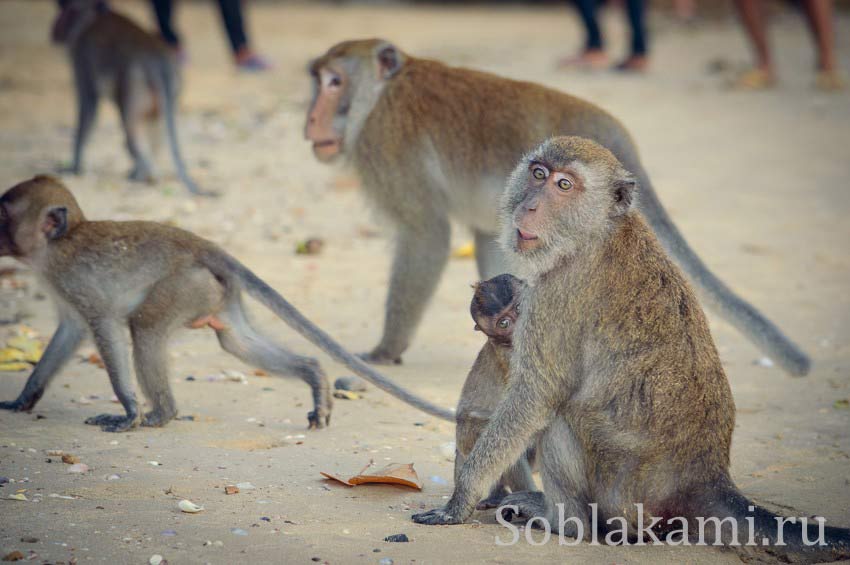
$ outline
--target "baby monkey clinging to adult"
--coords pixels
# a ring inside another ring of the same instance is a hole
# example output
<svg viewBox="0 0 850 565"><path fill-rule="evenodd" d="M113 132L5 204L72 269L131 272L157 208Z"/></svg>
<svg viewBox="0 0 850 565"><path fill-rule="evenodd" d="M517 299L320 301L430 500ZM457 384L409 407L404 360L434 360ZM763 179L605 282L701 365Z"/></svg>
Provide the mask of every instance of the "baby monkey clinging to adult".
<svg viewBox="0 0 850 565"><path fill-rule="evenodd" d="M33 268L50 287L58 307L59 326L17 400L0 403L0 409L30 410L40 398L48 384L74 352L89 329L106 367L114 391L127 415L100 415L86 420L111 432L123 431L139 424L140 416L131 381L126 330L129 325L137 379L153 410L141 417L141 425L162 426L176 415L177 408L169 385L166 348L169 333L180 326L193 328L212 327L224 350L271 373L301 377L313 390L314 409L309 415L310 427L323 427L330 419L331 401L327 380L316 359L296 355L262 335L251 324L241 303L243 289L329 355L385 391L435 416L454 421L453 413L430 404L400 388L337 344L250 270L214 244L182 229L151 222L87 221L72 194L59 181L42 175L14 186L0 197L0 256L11 255Z"/></svg>
<svg viewBox="0 0 850 565"><path fill-rule="evenodd" d="M526 286L524 281L510 274L502 274L475 285L469 311L475 323L475 329L485 334L488 338L478 355L465 381L457 408L455 474L456 480L463 464L502 398L506 389L514 329L519 315L521 294ZM531 474L531 462L535 450L529 449L518 461L507 470L493 487L486 499L477 504L480 509L497 507L509 492L536 490Z"/></svg>
<svg viewBox="0 0 850 565"><path fill-rule="evenodd" d="M667 541L705 534L712 544L744 545L752 538L776 551L815 560L850 557L850 529L824 526L822 546L807 543L820 537L816 523L783 518L757 506L738 490L730 474L730 453L735 417L734 399L704 314L687 280L665 253L644 219L633 208L637 181L607 149L585 138L559 137L548 140L520 161L509 179L502 200L502 243L529 286L524 290L512 342L507 383L502 397L456 475L453 495L443 507L413 515L415 522L426 524L456 524L466 521L494 484L534 443L544 491L513 492L504 498L501 507L527 518L543 518L565 536L590 538L601 533L609 543L666 536ZM716 528L699 528L700 519L716 518ZM783 519L796 526L782 529Z"/></svg>

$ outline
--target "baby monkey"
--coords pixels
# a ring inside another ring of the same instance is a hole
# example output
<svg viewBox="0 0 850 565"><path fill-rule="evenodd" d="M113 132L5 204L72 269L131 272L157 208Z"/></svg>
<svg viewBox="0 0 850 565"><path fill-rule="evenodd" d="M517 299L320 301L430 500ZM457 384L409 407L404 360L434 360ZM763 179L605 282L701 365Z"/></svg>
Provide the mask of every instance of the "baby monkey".
<svg viewBox="0 0 850 565"><path fill-rule="evenodd" d="M30 411L88 332L92 334L115 392L127 415L102 414L86 421L114 433L138 426L163 426L178 413L169 383L166 350L169 333L180 327L213 328L224 351L273 374L301 377L311 388L315 408L309 414L310 427L321 428L329 422L332 403L326 376L315 359L300 356L267 338L253 327L242 304L243 289L329 355L385 391L438 417L454 421L454 413L430 404L400 388L337 344L248 268L214 244L182 229L152 222L88 221L69 190L52 177L38 176L13 187L0 197L0 256L10 255L31 267L49 286L58 308L59 326L17 400L0 403L0 408L21 411ZM138 383L153 408L141 417L132 385L128 356L131 346Z"/></svg>
<svg viewBox="0 0 850 565"><path fill-rule="evenodd" d="M502 274L474 285L474 293L470 306L470 313L475 323L475 330L484 333L488 339L476 358L463 387L457 410L455 475L457 481L460 470L495 409L503 398L507 382L514 328L520 313L521 294L526 287L526 282L510 274ZM508 493L537 490L531 474L535 451L531 447L509 470L505 472L486 498L477 505L479 509L496 508Z"/></svg>

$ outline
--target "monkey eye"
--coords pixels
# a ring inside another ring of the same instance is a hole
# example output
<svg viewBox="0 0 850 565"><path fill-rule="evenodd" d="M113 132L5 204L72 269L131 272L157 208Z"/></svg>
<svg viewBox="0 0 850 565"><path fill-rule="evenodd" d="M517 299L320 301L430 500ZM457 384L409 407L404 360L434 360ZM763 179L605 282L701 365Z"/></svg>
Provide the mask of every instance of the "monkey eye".
<svg viewBox="0 0 850 565"><path fill-rule="evenodd" d="M564 178L563 178L559 180L557 184L559 189L564 190L562 191L567 191L571 189L573 185L572 184L568 179Z"/></svg>
<svg viewBox="0 0 850 565"><path fill-rule="evenodd" d="M336 76L334 76L330 79L329 84L329 86L336 87L342 86L341 85L341 81L340 77Z"/></svg>
<svg viewBox="0 0 850 565"><path fill-rule="evenodd" d="M537 166L532 169L532 174L534 178L538 180L542 180L546 178L547 174L546 170L543 167Z"/></svg>
<svg viewBox="0 0 850 565"><path fill-rule="evenodd" d="M510 319L506 317L499 320L497 324L500 329L507 329L510 325L511 321Z"/></svg>

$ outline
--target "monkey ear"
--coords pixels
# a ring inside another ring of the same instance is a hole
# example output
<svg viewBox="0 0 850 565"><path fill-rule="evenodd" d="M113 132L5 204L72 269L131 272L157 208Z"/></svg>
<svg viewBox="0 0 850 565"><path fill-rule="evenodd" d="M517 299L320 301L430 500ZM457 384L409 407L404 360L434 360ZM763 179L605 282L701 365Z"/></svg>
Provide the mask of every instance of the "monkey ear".
<svg viewBox="0 0 850 565"><path fill-rule="evenodd" d="M632 205L634 197L634 193L637 187L636 181L630 177L624 177L615 182L613 192L613 196L614 202L612 208L612 216L620 216L628 212Z"/></svg>
<svg viewBox="0 0 850 565"><path fill-rule="evenodd" d="M63 206L51 207L47 212L42 228L43 232L49 240L53 240L63 236L68 231L67 214L67 208Z"/></svg>
<svg viewBox="0 0 850 565"><path fill-rule="evenodd" d="M383 43L376 49L376 57L378 62L380 77L386 80L396 75L403 65L403 56L399 50L391 43Z"/></svg>

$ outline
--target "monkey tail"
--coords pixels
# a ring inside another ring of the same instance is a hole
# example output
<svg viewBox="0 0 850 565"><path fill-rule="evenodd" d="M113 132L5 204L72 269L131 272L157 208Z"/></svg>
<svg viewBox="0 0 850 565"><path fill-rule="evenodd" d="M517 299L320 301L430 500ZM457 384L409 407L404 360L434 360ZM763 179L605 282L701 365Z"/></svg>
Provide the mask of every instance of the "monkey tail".
<svg viewBox="0 0 850 565"><path fill-rule="evenodd" d="M723 541L728 544L758 547L771 553L783 555L787 558L794 556L809 561L832 561L850 557L850 529L825 525L822 518L787 517L776 514L756 504L744 496L727 477L718 487L705 503L704 507L708 510L707 514L721 519L733 518L737 524L737 536L730 536L730 530L724 530Z"/></svg>
<svg viewBox="0 0 850 565"><path fill-rule="evenodd" d="M178 87L176 74L171 64L159 63L155 75L155 81L160 92L160 97L163 102L163 110L169 144L176 171L180 179L190 192L197 195L208 195L213 194L201 189L188 174L179 146L176 125L176 102L178 94Z"/></svg>
<svg viewBox="0 0 850 565"><path fill-rule="evenodd" d="M213 273L225 280L232 278L234 273L249 294L271 310L303 336L325 352L336 361L347 366L357 374L366 379L382 390L431 415L452 422L456 422L455 411L439 407L404 389L349 352L302 314L281 295L236 259L219 250L205 254L204 262Z"/></svg>
<svg viewBox="0 0 850 565"><path fill-rule="evenodd" d="M765 317L753 306L741 298L713 273L708 268L691 248L672 221L649 183L647 175L639 168L639 181L648 188L639 195L640 209L665 247L676 262L701 289L711 308L717 311L780 366L789 373L795 376L805 376L810 368L810 358L772 322Z"/></svg>

